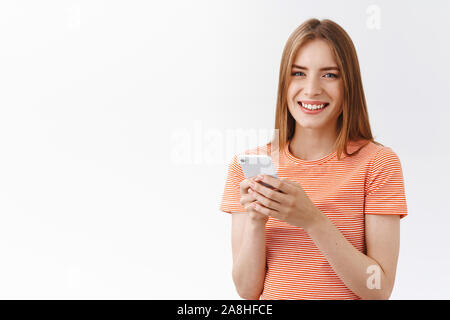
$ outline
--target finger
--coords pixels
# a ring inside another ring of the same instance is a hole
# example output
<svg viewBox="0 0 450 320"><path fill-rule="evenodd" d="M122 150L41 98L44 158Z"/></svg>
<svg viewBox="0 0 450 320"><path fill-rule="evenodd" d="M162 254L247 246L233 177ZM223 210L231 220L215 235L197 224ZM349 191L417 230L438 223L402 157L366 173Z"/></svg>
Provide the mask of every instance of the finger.
<svg viewBox="0 0 450 320"><path fill-rule="evenodd" d="M291 192L293 187L292 184L286 183L286 180L281 180L272 176L268 175L261 175L262 177L262 179L258 181L264 182L272 186L277 189L278 189L284 193L289 193Z"/></svg>
<svg viewBox="0 0 450 320"><path fill-rule="evenodd" d="M280 180L287 183L291 185L298 186L300 186L300 183L299 182L290 180L286 178L281 178Z"/></svg>
<svg viewBox="0 0 450 320"><path fill-rule="evenodd" d="M247 193L247 190L249 186L249 181L248 179L244 179L240 184L240 191L241 195Z"/></svg>
<svg viewBox="0 0 450 320"><path fill-rule="evenodd" d="M247 194L242 195L240 199L240 203L244 208L245 206L245 205L254 201L256 201L254 194L250 193L250 189L251 190L249 187L249 193Z"/></svg>
<svg viewBox="0 0 450 320"><path fill-rule="evenodd" d="M281 204L282 203L286 202L286 198L287 194L281 192L276 190L277 189L268 188L258 183L254 182L250 182L250 186L253 190L258 192L268 198L277 202Z"/></svg>
<svg viewBox="0 0 450 320"><path fill-rule="evenodd" d="M253 178L249 178L251 179L244 179L240 184L240 193L243 194L247 194L248 192L248 190L250 186L250 182L253 181Z"/></svg>
<svg viewBox="0 0 450 320"><path fill-rule="evenodd" d="M259 178L256 178L253 180L264 186L270 189L280 192L282 192L282 191L264 182L262 182L259 180L257 179Z"/></svg>
<svg viewBox="0 0 450 320"><path fill-rule="evenodd" d="M249 191L249 195L250 194L261 204L268 208L276 210L280 210L282 208L281 207L280 203L276 201L266 197L258 192L251 189L250 187Z"/></svg>
<svg viewBox="0 0 450 320"><path fill-rule="evenodd" d="M259 213L272 217L276 218L279 214L279 212L275 210L268 208L258 203L255 203L253 210Z"/></svg>
<svg viewBox="0 0 450 320"><path fill-rule="evenodd" d="M248 212L251 212L249 211L254 210L254 209L252 206L253 201L252 203L248 203L244 205L245 210Z"/></svg>
<svg viewBox="0 0 450 320"><path fill-rule="evenodd" d="M244 207L246 211L250 213L251 212L258 214L262 214L258 212L255 209L255 207L257 203L257 201L254 201L252 202L247 203Z"/></svg>

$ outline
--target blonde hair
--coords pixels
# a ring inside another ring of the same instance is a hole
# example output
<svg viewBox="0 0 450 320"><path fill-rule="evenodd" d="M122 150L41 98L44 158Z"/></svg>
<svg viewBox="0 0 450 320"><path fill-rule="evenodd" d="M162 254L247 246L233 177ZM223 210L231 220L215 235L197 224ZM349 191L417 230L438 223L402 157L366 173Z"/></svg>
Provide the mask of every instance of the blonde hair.
<svg viewBox="0 0 450 320"><path fill-rule="evenodd" d="M342 76L344 93L342 111L337 120L337 138L334 145L339 161L343 151L348 157L356 154L369 142L382 145L374 140L371 131L361 77L359 64L355 48L351 39L344 29L334 22L327 19L320 20L316 19L309 19L296 28L288 39L283 51L280 68L275 123L275 130L278 141L279 150L283 149L294 134L295 128L295 120L287 108L287 89L289 84L291 68L297 53L301 46L312 39L323 39L329 44L333 52ZM347 141L368 140L364 145L350 155L347 149Z"/></svg>

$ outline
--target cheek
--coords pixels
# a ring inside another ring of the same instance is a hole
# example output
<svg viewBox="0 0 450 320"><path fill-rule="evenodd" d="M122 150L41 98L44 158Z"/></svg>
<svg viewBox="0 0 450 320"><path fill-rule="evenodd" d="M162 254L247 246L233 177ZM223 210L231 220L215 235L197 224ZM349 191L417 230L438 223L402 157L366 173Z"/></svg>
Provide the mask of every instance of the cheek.
<svg viewBox="0 0 450 320"><path fill-rule="evenodd" d="M330 86L328 86L327 91L328 93L334 101L339 103L342 102L343 98L343 87L341 84L337 84L337 83L335 84L330 84Z"/></svg>
<svg viewBox="0 0 450 320"><path fill-rule="evenodd" d="M288 87L287 94L287 98L289 101L293 99L295 95L297 90L296 91L295 85L291 84Z"/></svg>
<svg viewBox="0 0 450 320"><path fill-rule="evenodd" d="M291 98L298 94L298 93L302 86L301 81L297 79L291 79L289 82L287 92L288 97L290 96Z"/></svg>
<svg viewBox="0 0 450 320"><path fill-rule="evenodd" d="M294 103L295 98L298 93L298 88L294 85L289 85L286 95L287 94L286 98L287 102L287 106L290 112L292 113L294 109L295 108Z"/></svg>

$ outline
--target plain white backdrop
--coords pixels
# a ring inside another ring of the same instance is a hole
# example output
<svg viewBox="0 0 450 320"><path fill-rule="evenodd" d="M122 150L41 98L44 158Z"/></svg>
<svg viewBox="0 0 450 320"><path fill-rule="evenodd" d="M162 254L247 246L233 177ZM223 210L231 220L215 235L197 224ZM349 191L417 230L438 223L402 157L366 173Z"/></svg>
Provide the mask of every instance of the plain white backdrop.
<svg viewBox="0 0 450 320"><path fill-rule="evenodd" d="M229 164L233 155L256 145L244 139L246 132L269 133L273 130L279 67L283 47L291 32L308 17L329 18L340 24L353 39L359 58L374 139L392 148L402 162L409 216L401 220L401 246L395 287L391 299L450 299L450 282L448 181L450 177L449 125L450 47L448 40L450 1L402 1L210 1L60 1L11 1L0 2L0 299L239 299L231 279L231 216L218 210Z"/></svg>

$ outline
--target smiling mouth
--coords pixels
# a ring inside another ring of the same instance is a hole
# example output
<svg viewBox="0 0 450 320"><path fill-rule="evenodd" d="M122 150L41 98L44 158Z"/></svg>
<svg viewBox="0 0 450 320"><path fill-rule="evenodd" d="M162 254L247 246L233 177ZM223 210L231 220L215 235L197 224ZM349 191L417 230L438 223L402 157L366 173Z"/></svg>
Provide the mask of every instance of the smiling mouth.
<svg viewBox="0 0 450 320"><path fill-rule="evenodd" d="M310 102L308 103L300 101L297 101L298 104L302 107L309 110L317 110L322 109L328 106L330 104L326 102L320 102L322 101L316 102Z"/></svg>

